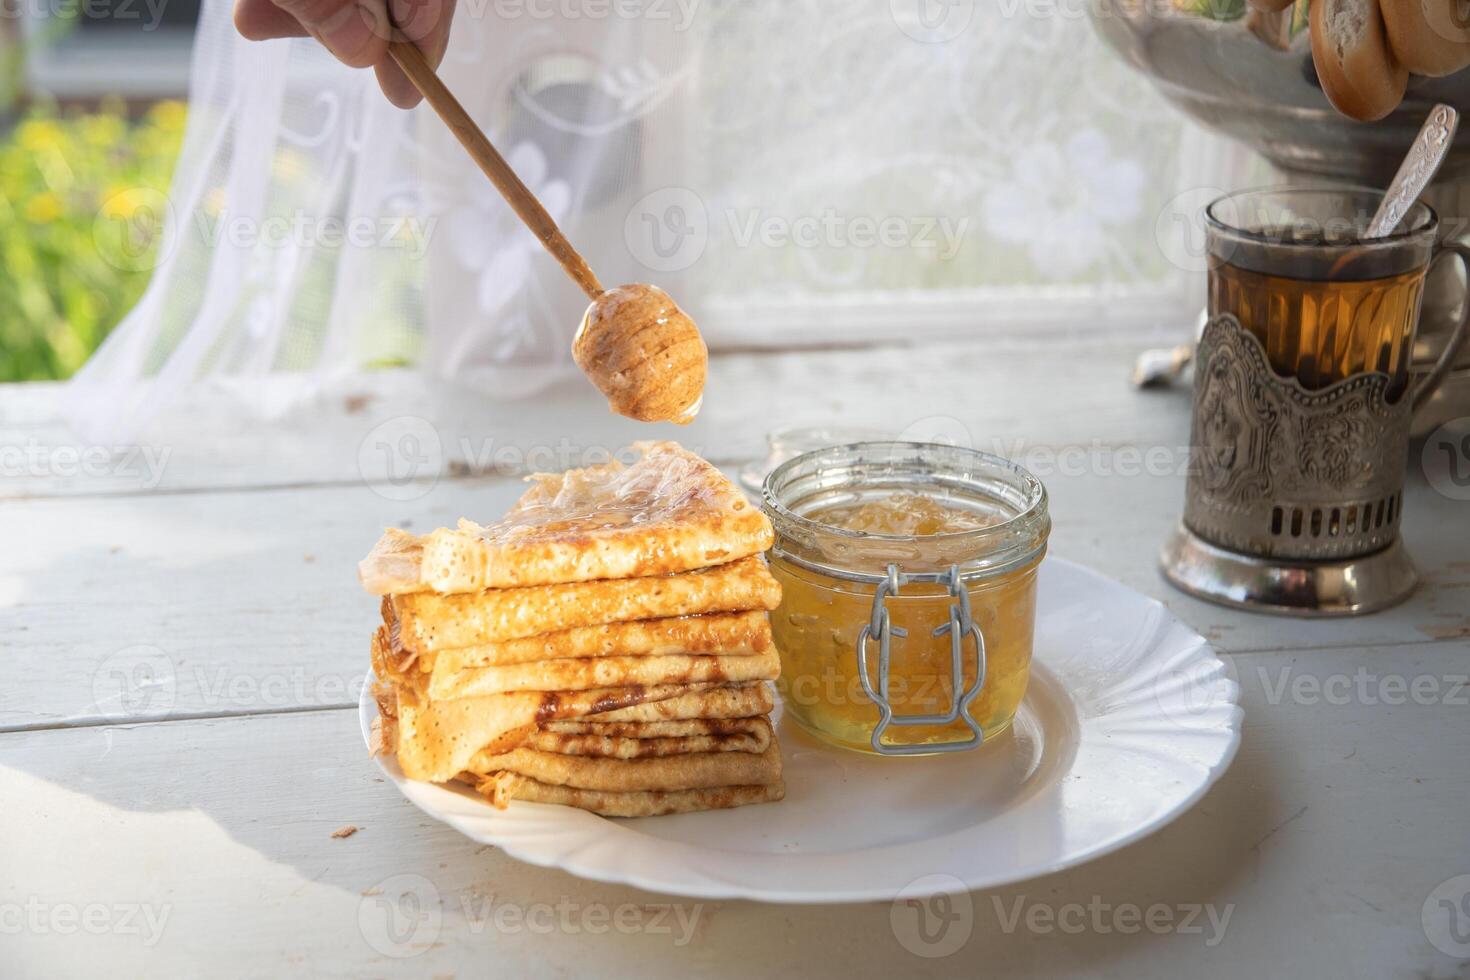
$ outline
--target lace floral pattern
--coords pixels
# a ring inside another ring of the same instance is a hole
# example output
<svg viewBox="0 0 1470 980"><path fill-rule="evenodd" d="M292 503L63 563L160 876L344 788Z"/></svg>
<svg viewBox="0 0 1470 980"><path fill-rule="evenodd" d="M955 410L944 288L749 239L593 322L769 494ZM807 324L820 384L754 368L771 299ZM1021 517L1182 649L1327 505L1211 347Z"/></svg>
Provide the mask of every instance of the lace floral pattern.
<svg viewBox="0 0 1470 980"><path fill-rule="evenodd" d="M1156 243L1155 223L1182 191L1223 184L1178 115L1095 39L1083 5L967 0L801 0L771 5L729 0L658 0L616 5L568 0L556 17L534 16L540 5L461 5L442 75L608 284L654 280L696 316L712 346L937 335L1037 321L1086 322L1105 301L1111 313L1196 305L1187 277ZM294 374L307 394L324 378L378 364L411 362L504 396L526 395L571 370L569 341L587 301L523 230L441 123L424 106L405 115L382 100L369 74L341 68L307 39L251 44L233 35L228 0L206 0L196 47L189 127L169 204L170 233L149 292L78 378L74 417L94 434L132 432L188 385ZM199 234L209 221L244 234ZM264 234L280 220L295 230L284 238Z"/></svg>

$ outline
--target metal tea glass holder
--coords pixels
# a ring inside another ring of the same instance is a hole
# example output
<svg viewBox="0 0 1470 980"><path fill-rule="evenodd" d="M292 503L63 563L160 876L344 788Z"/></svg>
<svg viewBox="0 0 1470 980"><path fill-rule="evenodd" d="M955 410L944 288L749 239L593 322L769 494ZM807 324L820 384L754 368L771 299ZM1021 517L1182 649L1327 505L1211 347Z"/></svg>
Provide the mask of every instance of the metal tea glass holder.
<svg viewBox="0 0 1470 980"><path fill-rule="evenodd" d="M1315 392L1273 371L1261 342L1231 314L1221 314L1207 323L1197 351L1191 438L1192 457L1183 520L1162 550L1161 565L1166 578L1184 591L1215 602L1257 610L1307 616L1353 615L1383 609L1409 596L1418 576L1400 538L1408 439L1415 401L1407 392L1392 399L1388 374L1363 372Z"/></svg>

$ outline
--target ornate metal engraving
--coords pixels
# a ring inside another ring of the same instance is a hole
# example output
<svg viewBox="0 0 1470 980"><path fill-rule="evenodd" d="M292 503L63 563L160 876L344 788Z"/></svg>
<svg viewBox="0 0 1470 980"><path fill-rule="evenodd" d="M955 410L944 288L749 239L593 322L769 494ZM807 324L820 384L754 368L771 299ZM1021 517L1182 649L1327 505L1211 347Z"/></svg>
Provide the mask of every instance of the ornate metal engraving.
<svg viewBox="0 0 1470 980"><path fill-rule="evenodd" d="M1296 380L1278 375L1270 366L1261 343L1230 314L1213 317L1203 333L1197 353L1191 445L1193 454L1183 521L1190 530L1212 544L1250 555L1287 560L1337 560L1373 553L1397 538L1411 416L1411 398L1388 402L1389 376L1375 372L1360 374L1318 391L1307 391Z"/></svg>

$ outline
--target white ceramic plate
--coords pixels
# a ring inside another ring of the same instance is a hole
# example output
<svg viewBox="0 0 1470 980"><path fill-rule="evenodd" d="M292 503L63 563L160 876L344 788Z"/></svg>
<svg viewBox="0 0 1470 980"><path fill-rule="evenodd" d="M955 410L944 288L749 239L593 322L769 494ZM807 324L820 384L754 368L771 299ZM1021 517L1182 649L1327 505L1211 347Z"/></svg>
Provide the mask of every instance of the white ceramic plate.
<svg viewBox="0 0 1470 980"><path fill-rule="evenodd" d="M1113 851L1158 829L1190 807L1226 769L1239 743L1238 688L1206 641L1171 616L1159 603L1070 562L1049 557L1040 570L1037 632L1031 684L1011 731L976 751L919 758L876 758L825 747L790 723L778 723L788 791L784 802L721 811L628 820L607 819L573 808L517 802L498 812L466 788L407 781L391 757L379 758L384 770L414 804L468 836L533 864L558 867L577 875L669 894L709 899L739 898L786 903L855 902L916 896L915 887L939 892L996 887L1061 870ZM377 709L365 692L359 711L365 739Z"/></svg>

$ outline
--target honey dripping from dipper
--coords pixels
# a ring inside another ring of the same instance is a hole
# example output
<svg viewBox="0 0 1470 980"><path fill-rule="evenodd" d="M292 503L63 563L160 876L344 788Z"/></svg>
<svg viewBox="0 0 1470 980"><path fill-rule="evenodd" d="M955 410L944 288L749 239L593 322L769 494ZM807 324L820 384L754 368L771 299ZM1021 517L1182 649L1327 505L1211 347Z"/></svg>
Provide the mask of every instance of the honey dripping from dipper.
<svg viewBox="0 0 1470 980"><path fill-rule="evenodd" d="M707 370L707 349L693 320L662 290L649 284L628 284L602 292L589 306L573 341L573 360L609 401L612 411L638 421L689 424L699 412Z"/></svg>
<svg viewBox="0 0 1470 980"><path fill-rule="evenodd" d="M432 106L518 216L574 282L593 300L573 341L575 362L606 397L613 411L640 421L671 421L687 425L699 411L707 368L707 351L694 323L662 290L649 285L631 284L604 291L589 265L565 237L543 205L518 176L446 86L412 40L396 36L388 44L391 56Z"/></svg>

